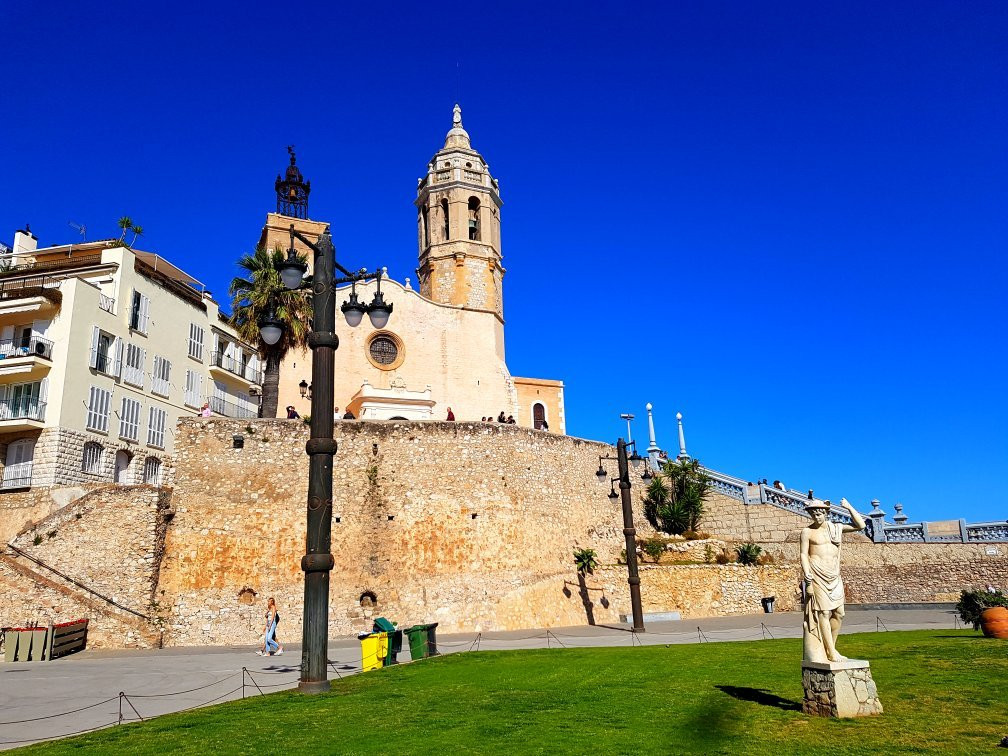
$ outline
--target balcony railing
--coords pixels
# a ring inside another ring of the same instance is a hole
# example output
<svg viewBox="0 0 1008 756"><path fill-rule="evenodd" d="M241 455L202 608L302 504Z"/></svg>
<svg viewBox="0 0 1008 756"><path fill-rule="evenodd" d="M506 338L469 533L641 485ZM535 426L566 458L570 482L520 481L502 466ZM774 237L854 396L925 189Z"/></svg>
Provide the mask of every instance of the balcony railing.
<svg viewBox="0 0 1008 756"><path fill-rule="evenodd" d="M211 365L221 368L235 375L243 378L253 383L262 384L262 372L253 368L252 363L248 362L243 366L241 362L233 357L221 351L212 352L211 359Z"/></svg>
<svg viewBox="0 0 1008 756"><path fill-rule="evenodd" d="M100 293L99 296L99 308L111 314L114 314L115 303L115 299Z"/></svg>
<svg viewBox="0 0 1008 756"><path fill-rule="evenodd" d="M239 419L248 419L257 417L257 411L239 405L228 401L221 397L216 395L210 397L210 407L213 412L227 417Z"/></svg>
<svg viewBox="0 0 1008 756"><path fill-rule="evenodd" d="M53 342L38 336L33 336L27 339L11 339L0 341L0 359L30 356L37 356L52 361Z"/></svg>
<svg viewBox="0 0 1008 756"><path fill-rule="evenodd" d="M93 254L46 261L19 264L0 271L0 277L6 277L21 274L27 272L38 272L54 270L73 269L101 263L101 254Z"/></svg>
<svg viewBox="0 0 1008 756"><path fill-rule="evenodd" d="M32 484L32 477L30 468L26 474L15 474L8 475L5 469L2 481L0 481L0 489L11 489L30 488Z"/></svg>
<svg viewBox="0 0 1008 756"><path fill-rule="evenodd" d="M13 399L0 400L0 421L27 419L31 420L44 421L45 417L46 403L31 397L21 397Z"/></svg>
<svg viewBox="0 0 1008 756"><path fill-rule="evenodd" d="M61 304L62 295L59 289L60 281L56 277L45 275L38 275L12 280L0 280L0 300L9 300L22 299L27 297L42 296L57 305Z"/></svg>

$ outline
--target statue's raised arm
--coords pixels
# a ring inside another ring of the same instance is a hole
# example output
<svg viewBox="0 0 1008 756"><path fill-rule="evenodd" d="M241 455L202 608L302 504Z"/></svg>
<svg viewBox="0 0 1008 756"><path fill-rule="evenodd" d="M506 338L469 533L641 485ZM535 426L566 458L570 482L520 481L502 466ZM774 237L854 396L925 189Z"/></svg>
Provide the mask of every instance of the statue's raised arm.
<svg viewBox="0 0 1008 756"><path fill-rule="evenodd" d="M850 503L846 498L841 498L841 504L847 511L851 517L853 525L843 525L843 532L854 532L863 531L866 526L865 520L861 515Z"/></svg>

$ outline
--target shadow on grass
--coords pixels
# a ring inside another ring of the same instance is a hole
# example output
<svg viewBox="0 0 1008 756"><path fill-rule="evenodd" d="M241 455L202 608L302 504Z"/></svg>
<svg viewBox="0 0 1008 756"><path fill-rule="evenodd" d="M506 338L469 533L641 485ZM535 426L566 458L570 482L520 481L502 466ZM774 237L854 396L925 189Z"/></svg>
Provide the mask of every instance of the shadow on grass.
<svg viewBox="0 0 1008 756"><path fill-rule="evenodd" d="M728 685L717 685L715 687L730 696L739 700L748 701L789 711L801 711L802 707L799 703L781 697L766 690Z"/></svg>

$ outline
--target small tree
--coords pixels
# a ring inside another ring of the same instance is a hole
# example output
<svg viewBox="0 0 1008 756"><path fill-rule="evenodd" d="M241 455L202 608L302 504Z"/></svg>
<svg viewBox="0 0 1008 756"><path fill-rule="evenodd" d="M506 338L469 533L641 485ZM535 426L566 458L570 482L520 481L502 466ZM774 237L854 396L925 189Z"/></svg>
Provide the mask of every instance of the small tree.
<svg viewBox="0 0 1008 756"><path fill-rule="evenodd" d="M660 473L654 477L648 487L644 503L645 515L654 528L663 532L678 535L688 531L696 531L704 511L703 500L710 488L710 479L702 470L698 460L689 459L681 461L670 460L665 462Z"/></svg>
<svg viewBox="0 0 1008 756"><path fill-rule="evenodd" d="M121 242L124 240L125 235L132 227L132 219L128 216L123 216L118 220L118 224L121 229L121 235L118 241Z"/></svg>
<svg viewBox="0 0 1008 756"><path fill-rule="evenodd" d="M129 231L134 232L134 237L130 243L130 247L134 246L139 236L143 235L144 231L143 227L138 224L131 224Z"/></svg>
<svg viewBox="0 0 1008 756"><path fill-rule="evenodd" d="M597 566L597 556L595 550L583 548L574 550L574 558L578 574L582 576L593 573Z"/></svg>

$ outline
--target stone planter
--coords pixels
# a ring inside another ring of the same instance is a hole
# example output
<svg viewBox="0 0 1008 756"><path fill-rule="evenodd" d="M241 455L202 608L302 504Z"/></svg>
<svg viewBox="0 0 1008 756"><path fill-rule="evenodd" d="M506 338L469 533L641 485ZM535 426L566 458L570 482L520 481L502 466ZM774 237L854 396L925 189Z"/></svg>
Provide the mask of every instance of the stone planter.
<svg viewBox="0 0 1008 756"><path fill-rule="evenodd" d="M1008 639L1008 608L1002 607L994 607L983 610L980 615L981 630L986 637L1002 639Z"/></svg>

